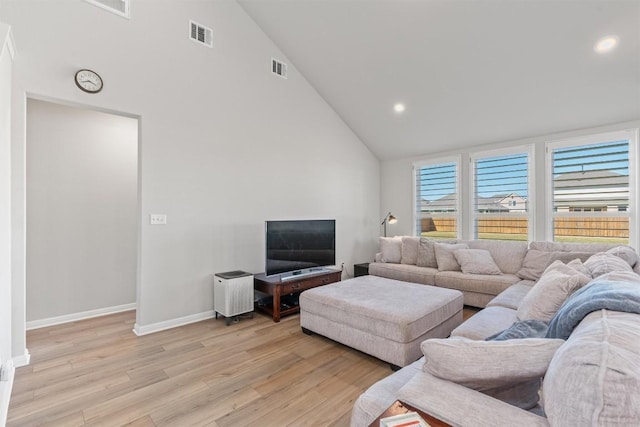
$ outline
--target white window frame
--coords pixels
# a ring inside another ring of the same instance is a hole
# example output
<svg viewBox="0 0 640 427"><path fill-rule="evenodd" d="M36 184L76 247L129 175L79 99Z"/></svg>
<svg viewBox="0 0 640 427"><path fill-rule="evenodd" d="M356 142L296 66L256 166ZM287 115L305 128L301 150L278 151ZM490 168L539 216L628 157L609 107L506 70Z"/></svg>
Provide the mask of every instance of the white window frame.
<svg viewBox="0 0 640 427"><path fill-rule="evenodd" d="M638 139L638 129L623 130L548 141L545 145L546 157L545 164L545 238L552 242L554 238L553 220L556 215L553 211L553 149L587 145L623 140L629 140L629 207L627 212L609 213L613 216L623 216L629 218L629 245L638 249L638 208L636 204L638 200L637 189L638 166L637 161ZM590 212L585 212L583 216L590 216Z"/></svg>
<svg viewBox="0 0 640 427"><path fill-rule="evenodd" d="M417 209L416 205L417 199L417 175L420 168L439 165L439 164L452 163L456 163L456 213L455 217L456 221L456 239L460 239L462 235L462 230L464 226L462 223L462 208L461 210L462 202L461 188L462 174L462 164L461 155L455 155L414 162L412 165L413 171L412 175L413 179L412 186L413 190L412 194L413 204L412 214L413 220L413 236L419 236L417 228Z"/></svg>
<svg viewBox="0 0 640 427"><path fill-rule="evenodd" d="M527 213L517 214L510 213L503 216L511 218L516 217L527 218L528 230L527 241L533 241L536 229L534 208L535 204L530 202L536 200L535 195L535 174L534 159L535 153L533 144L529 144L500 149L479 151L470 153L469 160L469 182L471 191L469 191L467 204L470 210L468 229L468 235L470 239L476 239L476 221L479 216L475 209L474 201L476 186L476 161L481 159L521 154L527 153L527 201ZM501 214L491 214L497 216Z"/></svg>

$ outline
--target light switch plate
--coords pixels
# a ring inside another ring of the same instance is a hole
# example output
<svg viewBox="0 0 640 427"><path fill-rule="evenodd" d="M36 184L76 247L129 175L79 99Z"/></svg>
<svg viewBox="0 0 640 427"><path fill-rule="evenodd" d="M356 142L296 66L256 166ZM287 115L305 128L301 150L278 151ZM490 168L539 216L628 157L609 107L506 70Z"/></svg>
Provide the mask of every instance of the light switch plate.
<svg viewBox="0 0 640 427"><path fill-rule="evenodd" d="M151 214L150 217L150 224L153 225L166 225L167 223L167 215L165 214Z"/></svg>

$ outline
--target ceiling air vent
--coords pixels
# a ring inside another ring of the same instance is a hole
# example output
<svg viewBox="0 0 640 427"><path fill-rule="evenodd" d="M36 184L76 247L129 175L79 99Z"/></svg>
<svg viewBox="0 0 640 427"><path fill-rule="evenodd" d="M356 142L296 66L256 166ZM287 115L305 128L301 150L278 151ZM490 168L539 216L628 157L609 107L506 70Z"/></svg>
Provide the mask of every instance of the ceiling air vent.
<svg viewBox="0 0 640 427"><path fill-rule="evenodd" d="M272 73L281 77L285 79L287 79L287 64L277 60L271 57L272 61Z"/></svg>
<svg viewBox="0 0 640 427"><path fill-rule="evenodd" d="M129 6L130 0L84 0L87 2L94 5L113 13L126 18L130 19L130 11Z"/></svg>
<svg viewBox="0 0 640 427"><path fill-rule="evenodd" d="M211 48L212 46L212 29L204 26L193 21L190 21L190 30L189 34L190 38L194 41L205 45Z"/></svg>

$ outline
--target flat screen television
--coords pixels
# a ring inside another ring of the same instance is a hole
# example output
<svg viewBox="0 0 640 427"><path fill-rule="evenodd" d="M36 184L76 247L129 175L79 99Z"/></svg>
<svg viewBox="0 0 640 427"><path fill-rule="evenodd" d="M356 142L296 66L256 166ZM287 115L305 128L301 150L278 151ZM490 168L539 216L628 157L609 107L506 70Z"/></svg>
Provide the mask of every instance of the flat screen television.
<svg viewBox="0 0 640 427"><path fill-rule="evenodd" d="M335 220L282 220L278 221L266 221L266 275L271 276L279 274L288 276L314 272L326 266L335 265Z"/></svg>

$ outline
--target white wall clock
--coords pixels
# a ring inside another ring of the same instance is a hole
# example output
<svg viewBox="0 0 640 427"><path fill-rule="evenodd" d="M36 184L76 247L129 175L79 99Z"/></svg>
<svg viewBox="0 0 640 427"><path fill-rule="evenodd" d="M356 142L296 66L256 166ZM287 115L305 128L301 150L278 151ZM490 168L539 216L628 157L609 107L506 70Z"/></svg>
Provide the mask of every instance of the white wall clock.
<svg viewBox="0 0 640 427"><path fill-rule="evenodd" d="M75 75L75 82L78 87L82 90L88 93L97 93L101 91L103 87L103 82L101 77L95 72L91 70L85 69L80 69Z"/></svg>

